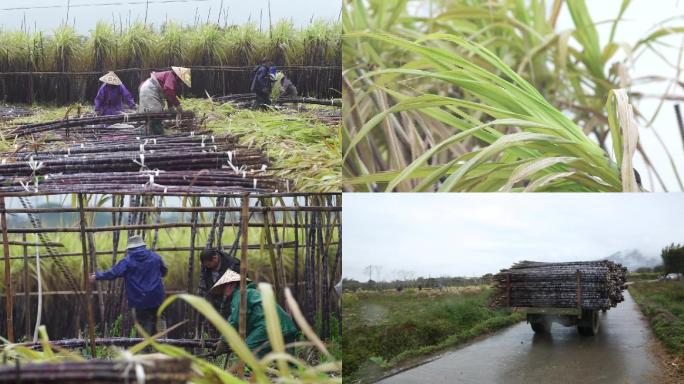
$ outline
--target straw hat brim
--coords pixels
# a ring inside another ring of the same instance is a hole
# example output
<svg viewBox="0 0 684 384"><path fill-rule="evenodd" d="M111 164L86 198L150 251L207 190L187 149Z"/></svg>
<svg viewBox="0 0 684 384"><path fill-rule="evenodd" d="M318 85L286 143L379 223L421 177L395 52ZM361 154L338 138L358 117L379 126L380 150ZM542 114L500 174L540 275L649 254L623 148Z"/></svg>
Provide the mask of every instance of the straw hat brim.
<svg viewBox="0 0 684 384"><path fill-rule="evenodd" d="M221 277L212 287L210 291L213 293L220 293L220 287L226 284L234 282L239 282L241 278L239 274L229 269L221 276ZM250 281L249 277L247 280Z"/></svg>
<svg viewBox="0 0 684 384"><path fill-rule="evenodd" d="M189 87L191 87L191 69L189 68L172 66L172 69L177 76Z"/></svg>
<svg viewBox="0 0 684 384"><path fill-rule="evenodd" d="M99 80L104 83L112 85L120 85L123 83L120 79L115 73L110 71L110 72L101 77Z"/></svg>

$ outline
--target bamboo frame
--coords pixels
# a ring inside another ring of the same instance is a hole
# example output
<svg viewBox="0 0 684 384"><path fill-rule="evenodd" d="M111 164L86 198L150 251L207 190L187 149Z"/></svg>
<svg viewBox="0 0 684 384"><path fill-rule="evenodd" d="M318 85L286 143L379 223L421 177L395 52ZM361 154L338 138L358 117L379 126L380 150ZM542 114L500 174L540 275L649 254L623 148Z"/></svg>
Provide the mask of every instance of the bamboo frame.
<svg viewBox="0 0 684 384"><path fill-rule="evenodd" d="M193 225L192 221L185 222L152 224L154 214L169 213L190 213L198 217L194 227L205 236L217 226L226 225L239 228L241 259L245 274L248 268L247 250L262 249L267 258L272 253L275 259L273 274L280 281L276 286L283 292L287 282L299 293L297 298L310 319L324 312L339 316L339 310L333 311L337 301L325 296L334 294L331 288L339 278L340 267L325 268L325 264L333 263L328 252L330 246L337 246L336 264L340 261L340 241L331 241L333 232L341 236L341 194L327 193L315 194L291 193L263 195L246 193L209 195L184 195L191 199L222 198L223 202L217 206L168 207L148 205L161 195L139 194L112 194L111 207L87 206L84 194L75 194L78 198L78 207L52 208L35 208L27 201L22 208L0 206L0 215L35 215L32 228L6 228L3 242L8 249L7 261L27 259L28 251L18 252L10 248L10 244L23 250L35 244L26 239L26 233L39 234L41 249L64 245L49 240L49 233L79 233L82 243L80 252L59 253L50 251L40 257L56 261L62 257L83 257L84 279L73 292L44 292L45 296L70 298L78 297L86 306L83 317L87 316L88 340L93 341L89 331L94 328L95 308L93 299L99 299L101 326L109 328L114 318L120 314L125 315L121 330L126 334L126 302L122 285L113 285L93 291L89 283L85 284L98 256L112 256L112 265L116 262L119 249L117 235L122 231L157 230L161 228L187 228ZM76 227L43 227L37 215L66 213L73 214L77 213L81 219ZM97 231L114 233L112 249L96 250L94 235ZM266 230L263 244L248 244L249 228ZM98 214L111 215L112 225L97 227L87 215ZM297 264L285 274L284 249L289 249L288 258L296 251ZM17 295L23 303L36 294L24 283L24 292L16 294L11 290L9 302ZM189 252L192 246L157 247L157 252ZM329 338L331 330L327 321L323 329L320 324L316 327L323 339ZM226 212L236 212L239 208L241 216L225 219ZM198 327L192 322L183 332L192 333ZM126 196L130 197L131 207L126 206ZM241 204L229 203L240 198ZM213 245L219 245L218 239L214 237ZM305 255L300 255L301 247L305 248ZM279 297L278 302L285 307L285 303ZM191 278L196 282L195 269ZM203 215L199 219L201 213L213 213L213 215ZM294 240L291 233L290 228L295 231ZM324 279L319 273L328 273ZM182 292L192 292L193 283L190 289ZM28 273L25 267L21 273ZM150 215L146 220L142 215ZM22 324L22 329L30 324Z"/></svg>
<svg viewBox="0 0 684 384"><path fill-rule="evenodd" d="M2 228L3 245L4 263L5 261L4 268L5 274L4 278L6 298L5 297L6 307L7 338L10 342L14 342L13 325L13 306L12 295L11 272L11 266L9 256L9 246L7 220L5 210L5 197L0 195L0 224Z"/></svg>
<svg viewBox="0 0 684 384"><path fill-rule="evenodd" d="M248 251L246 246L248 242L249 214L249 193L242 196L241 225L241 232L242 238L241 253L240 276L240 301L239 324L239 329L240 337L244 340L246 337L247 316L246 311L246 283L248 267L248 260L247 255ZM238 366L238 373L240 378L244 378L244 363L240 362Z"/></svg>
<svg viewBox="0 0 684 384"><path fill-rule="evenodd" d="M91 352L93 357L97 358L95 344L94 316L92 304L91 285L89 281L89 262L86 243L86 221L85 214L82 210L84 206L84 198L83 194L78 194L78 203L80 210L80 221L81 243L83 255L83 284L85 288L86 294L85 298L84 298L87 309L88 323L88 332L91 343Z"/></svg>

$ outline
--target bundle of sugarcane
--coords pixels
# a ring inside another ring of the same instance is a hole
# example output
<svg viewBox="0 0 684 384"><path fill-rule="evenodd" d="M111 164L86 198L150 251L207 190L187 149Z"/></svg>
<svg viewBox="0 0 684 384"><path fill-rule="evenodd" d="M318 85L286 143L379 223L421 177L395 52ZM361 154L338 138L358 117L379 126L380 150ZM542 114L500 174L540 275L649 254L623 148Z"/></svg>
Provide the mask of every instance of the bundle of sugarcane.
<svg viewBox="0 0 684 384"><path fill-rule="evenodd" d="M67 174L90 173L127 172L137 171L142 168L163 170L167 171L184 170L219 169L229 166L229 161L234 168L247 170L260 169L268 164L268 158L260 152L255 150L237 150L230 152L183 152L179 151L143 153L135 152L125 152L86 154L80 156L62 157L41 160L34 158L21 162L0 164L0 177L17 176L39 176L60 173Z"/></svg>
<svg viewBox="0 0 684 384"><path fill-rule="evenodd" d="M238 172L231 170L222 169L207 171L165 171L88 173L53 175L40 179L39 184L36 188L42 191L63 188L103 185L111 185L111 188L134 190L171 190L175 187L198 187L202 190L213 189L237 188L242 190L265 191L282 190L287 189L286 181L274 177L261 170ZM21 192L26 185L31 185L32 177L24 177L4 178L0 177L0 191L9 192Z"/></svg>
<svg viewBox="0 0 684 384"><path fill-rule="evenodd" d="M233 94L216 97L213 97L212 100L219 103L233 102L242 101L250 101L256 98L256 93L244 93L242 94Z"/></svg>
<svg viewBox="0 0 684 384"><path fill-rule="evenodd" d="M167 339L162 338L154 340L156 343L169 345L184 348L212 348L219 339L207 339L203 340L193 339ZM114 338L96 338L94 343L98 346L108 346L131 347L146 340L143 338L112 337ZM89 347L91 341L87 339L65 339L61 340L50 340L49 343L51 347L58 347L66 349L76 349ZM43 345L39 342L34 343L29 342L27 343L9 344L13 346L20 346L36 350L43 350Z"/></svg>
<svg viewBox="0 0 684 384"><path fill-rule="evenodd" d="M138 113L105 116L85 117L74 118L40 123L22 125L15 128L8 135L21 137L37 133L73 127L84 127L90 125L106 125L118 123L122 123L145 122L151 119L174 119L178 121L184 121L189 120L194 121L195 117L194 113L190 111L181 114L174 112Z"/></svg>
<svg viewBox="0 0 684 384"><path fill-rule="evenodd" d="M341 99L327 99L329 100L304 97L281 97L276 100L276 104L298 103L299 104L311 104L332 106L341 107L342 103Z"/></svg>
<svg viewBox="0 0 684 384"><path fill-rule="evenodd" d="M0 157L3 163L15 163L21 161L27 161L31 158L39 161L73 157L89 157L96 156L100 158L105 157L138 157L139 152L145 155L168 153L176 153L180 150L186 153L226 152L230 151L236 154L260 154L258 150L250 149L246 146L235 145L235 138L220 138L216 139L212 136L202 135L202 137L179 137L172 139L142 139L133 137L129 138L120 138L106 142L102 141L85 141L69 145L59 144L47 144L42 146L39 151L31 150L31 146L20 146L16 151L8 153L0 153Z"/></svg>
<svg viewBox="0 0 684 384"><path fill-rule="evenodd" d="M585 309L608 309L615 306L624 299L621 291L625 288L626 276L626 268L611 261L604 260L598 261L555 263L549 263L525 261L514 264L510 269L504 269L493 277L495 292L492 302L492 306L572 308L580 306Z"/></svg>
<svg viewBox="0 0 684 384"><path fill-rule="evenodd" d="M159 354L137 356L126 360L101 360L37 363L20 364L18 359L14 365L0 366L0 383L131 383L138 382L166 384L166 383L179 384L188 382L192 377L191 360L186 358L173 358Z"/></svg>

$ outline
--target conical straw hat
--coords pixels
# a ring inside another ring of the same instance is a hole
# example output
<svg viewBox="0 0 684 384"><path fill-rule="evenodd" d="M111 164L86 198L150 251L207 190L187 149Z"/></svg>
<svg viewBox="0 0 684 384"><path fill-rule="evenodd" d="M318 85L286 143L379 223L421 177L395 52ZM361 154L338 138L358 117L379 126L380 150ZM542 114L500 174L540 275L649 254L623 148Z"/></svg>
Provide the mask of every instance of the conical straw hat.
<svg viewBox="0 0 684 384"><path fill-rule="evenodd" d="M239 282L241 278L240 274L237 273L232 270L228 269L217 282L213 286L210 291L213 293L220 293L220 287L226 284L233 282Z"/></svg>
<svg viewBox="0 0 684 384"><path fill-rule="evenodd" d="M112 85L120 85L123 83L113 71L110 71L99 79L102 82Z"/></svg>
<svg viewBox="0 0 684 384"><path fill-rule="evenodd" d="M191 87L191 69L189 68L172 66L172 69L179 78L189 87Z"/></svg>

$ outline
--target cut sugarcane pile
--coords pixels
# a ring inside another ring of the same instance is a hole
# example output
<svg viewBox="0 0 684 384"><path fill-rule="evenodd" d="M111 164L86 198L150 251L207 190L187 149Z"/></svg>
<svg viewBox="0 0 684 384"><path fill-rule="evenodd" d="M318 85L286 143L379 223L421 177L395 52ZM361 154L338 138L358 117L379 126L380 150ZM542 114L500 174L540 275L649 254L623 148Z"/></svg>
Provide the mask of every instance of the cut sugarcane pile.
<svg viewBox="0 0 684 384"><path fill-rule="evenodd" d="M132 383L141 382L150 383L179 384L188 382L193 376L190 360L185 358L172 358L156 354L151 355L142 355L133 359L116 361L94 360L79 362L19 363L4 366L0 365L0 383Z"/></svg>
<svg viewBox="0 0 684 384"><path fill-rule="evenodd" d="M0 153L0 192L54 192L58 193L77 192L142 192L146 191L189 192L282 191L290 188L286 181L273 177L268 169L269 159L259 150L238 145L235 137L229 136L217 137L207 134L180 134L151 137L142 137L123 134L117 135L116 130L112 130L107 140L85 140L67 144L54 142L36 146L28 144L18 145L16 151L9 153Z"/></svg>
<svg viewBox="0 0 684 384"><path fill-rule="evenodd" d="M155 343L169 345L182 348L213 348L218 339L208 339L204 340L190 339L155 339ZM95 338L95 346L109 346L130 347L145 341L145 339L141 338L112 337L114 338ZM66 349L75 349L88 347L90 344L90 339L66 339L62 340L49 340L50 347L58 347ZM25 343L15 344L15 346L20 346L36 350L42 350L44 345L40 342L34 343Z"/></svg>
<svg viewBox="0 0 684 384"><path fill-rule="evenodd" d="M21 137L39 133L62 130L62 129L76 131L86 130L107 129L106 125L121 123L134 124L136 123L141 124L146 122L151 119L172 120L179 126L183 126L187 127L195 124L195 115L191 112L186 112L179 114L172 112L160 112L158 113L136 113L105 116L83 117L63 119L63 120L22 125L15 128L10 131L6 135L10 137Z"/></svg>
<svg viewBox="0 0 684 384"><path fill-rule="evenodd" d="M494 276L495 295L491 305L501 307L534 307L575 308L579 306L585 309L608 309L615 306L624 300L622 292L625 287L627 269L619 264L606 260L600 261L553 263L549 263L525 261L517 263L508 269L504 269Z"/></svg>

